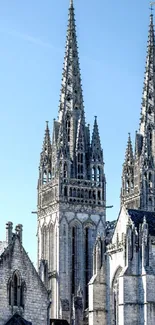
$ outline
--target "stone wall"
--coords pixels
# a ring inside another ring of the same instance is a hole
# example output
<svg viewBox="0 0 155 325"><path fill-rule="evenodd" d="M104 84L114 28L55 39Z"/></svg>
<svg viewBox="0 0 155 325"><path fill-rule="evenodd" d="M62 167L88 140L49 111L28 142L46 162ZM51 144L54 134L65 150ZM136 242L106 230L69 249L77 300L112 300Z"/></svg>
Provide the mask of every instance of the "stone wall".
<svg viewBox="0 0 155 325"><path fill-rule="evenodd" d="M13 243L9 245L5 252L1 255L0 260L0 325L4 325L11 317L16 311L24 318L28 321L32 322L33 325L44 325L48 324L48 308L49 304L47 291L44 285L40 279L33 265L24 249L20 243L18 237L13 239ZM9 280L12 276L15 271L19 273L20 281L25 281L24 298L24 307L20 307L14 306L9 305L9 287L8 289Z"/></svg>

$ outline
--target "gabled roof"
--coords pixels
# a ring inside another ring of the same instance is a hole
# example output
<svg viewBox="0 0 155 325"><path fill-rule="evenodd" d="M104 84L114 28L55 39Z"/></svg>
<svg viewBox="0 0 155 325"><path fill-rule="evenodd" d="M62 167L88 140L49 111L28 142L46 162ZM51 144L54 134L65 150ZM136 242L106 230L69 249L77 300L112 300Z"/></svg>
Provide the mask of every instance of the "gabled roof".
<svg viewBox="0 0 155 325"><path fill-rule="evenodd" d="M18 314L17 313L15 314L11 317L12 318L8 320L6 324L5 322L5 325L32 325L32 323L28 321L27 321Z"/></svg>
<svg viewBox="0 0 155 325"><path fill-rule="evenodd" d="M131 219L134 223L137 228L138 231L139 227L139 224L142 224L143 222L144 216L146 219L146 221L148 225L149 230L149 234L153 236L155 236L155 212L151 212L139 210L129 209L127 211Z"/></svg>
<svg viewBox="0 0 155 325"><path fill-rule="evenodd" d="M12 255L12 253L14 249L16 241L17 241L19 246L21 249L21 254L24 254L32 267L33 271L37 277L40 283L40 284L46 293L48 294L48 292L38 273L35 268L30 258L26 252L24 248L19 239L19 237L18 235L13 233L12 240L10 244L6 246L2 253L1 255L0 253L0 263L2 263L5 258L6 261L6 257L10 255Z"/></svg>

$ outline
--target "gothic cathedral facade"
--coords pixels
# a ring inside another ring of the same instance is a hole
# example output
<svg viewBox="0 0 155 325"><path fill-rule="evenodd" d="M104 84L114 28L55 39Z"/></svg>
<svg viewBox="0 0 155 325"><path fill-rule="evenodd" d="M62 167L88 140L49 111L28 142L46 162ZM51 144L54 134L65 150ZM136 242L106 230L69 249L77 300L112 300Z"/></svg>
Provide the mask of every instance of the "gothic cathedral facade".
<svg viewBox="0 0 155 325"><path fill-rule="evenodd" d="M38 189L38 264L41 276L51 293L51 318L64 318L70 323L75 318L78 313L78 309L88 309L88 283L92 276L93 262L92 253L96 238L97 233L104 234L105 226L106 192L106 183L104 171L104 163L97 121L95 116L92 138L90 140L90 134L89 125L86 125L79 62L73 2L71 0L69 10L69 15L66 44L64 63L63 69L58 120L54 120L52 140L47 122L44 140L40 159Z"/></svg>
<svg viewBox="0 0 155 325"><path fill-rule="evenodd" d="M91 140L89 126L85 121L85 117L78 52L73 0L70 0L69 15L60 100L58 120L54 120L52 139L47 122L40 160L38 187L38 265L40 275L50 294L51 299L50 318L54 319L61 318L67 320L69 324L80 325L88 324L93 325L142 325L146 324L154 325L155 315L155 290L151 290L155 285L155 39L152 12L150 18L146 65L139 132L136 132L135 151L133 152L132 142L129 134L122 176L121 201L121 209L117 221L113 222L106 222L106 180L104 170L104 162L97 121L97 117L95 117Z"/></svg>

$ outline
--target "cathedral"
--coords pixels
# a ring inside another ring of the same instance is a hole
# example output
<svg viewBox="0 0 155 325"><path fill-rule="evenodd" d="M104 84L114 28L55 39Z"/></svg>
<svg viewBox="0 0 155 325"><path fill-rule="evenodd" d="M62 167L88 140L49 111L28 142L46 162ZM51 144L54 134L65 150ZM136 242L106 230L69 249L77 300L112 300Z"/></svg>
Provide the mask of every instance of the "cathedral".
<svg viewBox="0 0 155 325"><path fill-rule="evenodd" d="M37 210L38 270L36 271L22 245L22 225L17 225L14 233L12 221L6 224L6 242L0 242L0 325L47 325L51 324L90 325L155 325L155 170L155 38L152 11L150 15L146 63L139 130L136 131L134 150L129 133L122 174L122 184L120 196L121 202L120 210L117 220L111 221L106 221L106 179L104 171L104 161L97 120L95 116L92 135L85 119L84 105L80 71L73 0L70 1L67 34L58 113L58 119L54 119L52 135L47 121L40 159L39 169Z"/></svg>

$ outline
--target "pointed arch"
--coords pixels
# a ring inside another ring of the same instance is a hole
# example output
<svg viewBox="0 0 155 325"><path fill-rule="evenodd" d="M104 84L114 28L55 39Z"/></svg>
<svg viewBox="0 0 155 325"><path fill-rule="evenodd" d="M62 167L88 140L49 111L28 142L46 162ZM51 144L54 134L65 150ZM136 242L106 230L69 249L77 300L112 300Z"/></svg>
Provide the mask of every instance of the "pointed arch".
<svg viewBox="0 0 155 325"><path fill-rule="evenodd" d="M43 173L43 184L44 186L47 182L47 172L45 170Z"/></svg>
<svg viewBox="0 0 155 325"><path fill-rule="evenodd" d="M52 222L49 226L49 270L52 271L54 267L54 226Z"/></svg>
<svg viewBox="0 0 155 325"><path fill-rule="evenodd" d="M68 142L70 142L70 131L71 125L70 118L71 117L67 116L66 123L66 133Z"/></svg>
<svg viewBox="0 0 155 325"><path fill-rule="evenodd" d="M92 170L92 181L95 181L95 167L93 165Z"/></svg>
<svg viewBox="0 0 155 325"><path fill-rule="evenodd" d="M119 303L119 277L122 271L122 267L121 266L117 266L119 267L117 268L112 279L111 286L111 298L112 314L112 318L113 324L118 325L119 325L119 309L118 311Z"/></svg>
<svg viewBox="0 0 155 325"><path fill-rule="evenodd" d="M12 273L12 277L9 278L7 287L8 289L8 297L9 305L14 306L19 306L24 307L24 291L26 286L25 282L21 280L21 276L19 271L17 270L16 270Z"/></svg>
<svg viewBox="0 0 155 325"><path fill-rule="evenodd" d="M79 242L80 234L80 230L82 233L82 225L79 221L78 219L75 219L71 221L69 225L70 231L69 229L70 236L71 262L71 290L72 294L74 294L78 291L77 290L79 284L77 280L78 278L78 270L79 252L79 246L80 240Z"/></svg>
<svg viewBox="0 0 155 325"><path fill-rule="evenodd" d="M66 161L64 164L64 178L67 178L68 176L68 169Z"/></svg>
<svg viewBox="0 0 155 325"><path fill-rule="evenodd" d="M12 305L12 286L13 288L12 278L10 278L8 282L8 291L9 301L9 305Z"/></svg>
<svg viewBox="0 0 155 325"><path fill-rule="evenodd" d="M149 188L152 189L153 185L153 179L152 174L153 173L149 172L149 177L148 175L149 183Z"/></svg>
<svg viewBox="0 0 155 325"><path fill-rule="evenodd" d="M99 186L101 179L101 169L99 165L97 168L97 185Z"/></svg>

